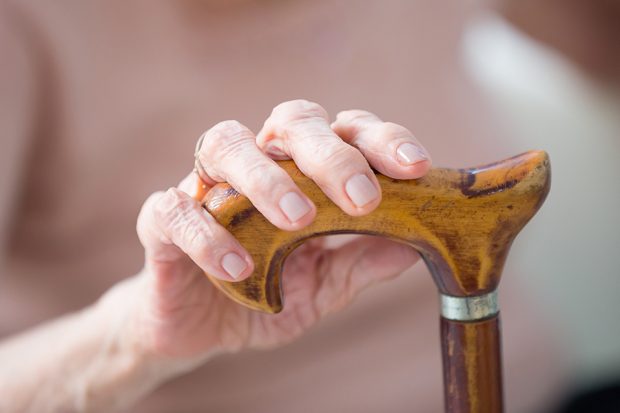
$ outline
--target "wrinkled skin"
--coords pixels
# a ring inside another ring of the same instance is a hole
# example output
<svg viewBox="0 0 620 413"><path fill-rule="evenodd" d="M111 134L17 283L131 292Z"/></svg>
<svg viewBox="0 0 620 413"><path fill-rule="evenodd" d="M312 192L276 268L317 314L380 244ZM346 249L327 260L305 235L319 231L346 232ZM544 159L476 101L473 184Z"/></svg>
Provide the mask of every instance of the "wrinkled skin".
<svg viewBox="0 0 620 413"><path fill-rule="evenodd" d="M360 236L335 249L325 248L326 240L309 241L292 253L285 263L283 274L283 288L286 299L284 310L277 315L265 314L250 310L232 301L210 283L198 268L186 256L172 261L150 262L148 271L142 274L149 296L143 304L140 324L153 346L150 350L170 356L196 356L208 349L223 349L227 351L234 351L244 348L264 348L284 344L296 338L330 312L340 309L353 299L356 293L373 282L388 279L397 275L418 261L418 254L409 247L389 240L366 236Z"/></svg>
<svg viewBox="0 0 620 413"><path fill-rule="evenodd" d="M203 273L228 281L242 280L251 275L254 263L248 253L196 200L201 184L207 189L218 182L228 182L237 190L247 196L266 218L281 229L294 230L310 224L319 211L273 159L291 159L346 213L359 216L369 214L381 201L380 188L371 167L395 179L413 179L424 175L430 167L430 158L416 138L403 126L383 121L368 112L356 110L341 112L331 125L325 110L315 103L299 100L278 104L257 136L236 121L223 121L205 133L198 155L200 169L186 177L177 188L153 194L145 203L138 219L137 230L145 249L146 265L138 278L140 284L136 310L132 317L137 342L150 353L172 357L191 357L214 351L236 351L243 348L264 348L280 345L297 337L327 314L342 308L361 290L374 282L394 277L415 263L420 257L412 248L386 239L367 236L348 236L336 246L326 238L313 240L301 246L288 257L283 270L284 311L276 315L264 314L249 310L227 298L209 282Z"/></svg>

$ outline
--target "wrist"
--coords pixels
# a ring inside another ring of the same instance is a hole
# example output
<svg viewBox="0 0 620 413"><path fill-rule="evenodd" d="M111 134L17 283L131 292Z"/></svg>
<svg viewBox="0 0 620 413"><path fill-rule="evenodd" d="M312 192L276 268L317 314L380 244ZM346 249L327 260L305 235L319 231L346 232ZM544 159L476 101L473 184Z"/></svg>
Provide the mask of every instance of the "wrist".
<svg viewBox="0 0 620 413"><path fill-rule="evenodd" d="M84 314L84 322L87 328L95 328L98 332L98 349L92 362L91 374L100 376L104 363L110 388L102 392L108 398L112 397L116 400L111 400L115 406L125 406L142 397L166 381L191 370L205 362L209 355L189 358L175 358L155 353L149 343L150 335L145 328L143 309L139 298L144 294L140 286L141 276L135 276L116 285L110 290L92 307L91 311ZM93 383L87 377L82 383Z"/></svg>

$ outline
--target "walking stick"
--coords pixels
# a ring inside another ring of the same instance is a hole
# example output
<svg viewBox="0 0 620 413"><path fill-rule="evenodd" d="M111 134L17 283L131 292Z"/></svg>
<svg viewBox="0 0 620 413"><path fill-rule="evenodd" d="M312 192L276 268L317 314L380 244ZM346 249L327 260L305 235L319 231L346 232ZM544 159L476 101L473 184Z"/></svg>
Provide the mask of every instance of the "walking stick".
<svg viewBox="0 0 620 413"><path fill-rule="evenodd" d="M243 282L231 283L209 278L229 297L250 308L270 313L278 313L282 308L280 272L283 262L289 253L306 240L318 236L343 233L357 233L383 236L409 244L418 250L429 268L440 294L441 302L441 340L443 364L445 407L447 412L503 412L499 311L496 292L505 260L513 239L543 203L550 187L550 166L547 154L541 151L532 151L497 163L470 169L431 169L427 175L417 180L399 181L377 174L383 193L383 200L376 210L364 217L353 217L346 214L330 201L317 186L289 161L279 163L292 177L297 184L316 204L319 212L311 225L296 232L283 231L270 224L252 205L248 200L226 184L220 184L211 189L202 201L209 212L234 235L253 257L255 264L255 273Z"/></svg>

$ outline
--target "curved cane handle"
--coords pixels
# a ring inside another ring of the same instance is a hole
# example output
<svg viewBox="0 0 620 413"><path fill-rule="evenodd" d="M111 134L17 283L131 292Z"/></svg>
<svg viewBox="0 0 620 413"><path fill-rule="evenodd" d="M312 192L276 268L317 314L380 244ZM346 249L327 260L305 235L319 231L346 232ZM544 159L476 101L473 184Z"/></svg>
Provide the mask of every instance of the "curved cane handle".
<svg viewBox="0 0 620 413"><path fill-rule="evenodd" d="M469 169L454 169L432 168L425 177L415 180L399 181L377 174L383 193L382 202L371 214L361 217L349 216L332 203L312 181L301 173L291 160L278 163L288 172L302 191L316 203L318 214L312 224L298 231L289 232L278 229L266 220L253 206L250 201L226 184L218 184L206 194L203 203L207 210L237 238L253 257L255 264L255 273L244 281L232 283L209 278L225 293L234 300L248 307L270 313L278 313L282 308L280 281L281 266L288 254L307 239L328 234L355 233L385 236L411 245L419 251L428 266L441 293L449 296L464 297L489 293L496 289L508 250L515 236L540 207L548 192L550 184L550 166L547 154L542 151L531 151L509 159L485 166Z"/></svg>

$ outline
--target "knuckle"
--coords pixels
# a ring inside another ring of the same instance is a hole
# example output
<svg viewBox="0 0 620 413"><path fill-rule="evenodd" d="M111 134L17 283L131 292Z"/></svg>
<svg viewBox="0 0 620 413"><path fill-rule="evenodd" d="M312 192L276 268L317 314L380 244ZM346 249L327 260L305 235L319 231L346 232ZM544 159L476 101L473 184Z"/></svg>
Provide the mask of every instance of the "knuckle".
<svg viewBox="0 0 620 413"><path fill-rule="evenodd" d="M140 216L146 215L150 213L154 208L157 204L157 201L161 199L165 194L165 192L163 191L156 191L148 196L144 202L141 208L139 215Z"/></svg>
<svg viewBox="0 0 620 413"><path fill-rule="evenodd" d="M337 142L325 141L325 142L316 146L313 158L316 168L324 168L327 166L331 169L338 169L349 165L352 163L356 163L363 162L363 156L358 150L347 144Z"/></svg>
<svg viewBox="0 0 620 413"><path fill-rule="evenodd" d="M406 128L401 125L391 122L382 122L378 127L379 136L385 136L393 138L402 138L407 137L409 138L413 136L411 132Z"/></svg>
<svg viewBox="0 0 620 413"><path fill-rule="evenodd" d="M144 202L138 215L138 223L148 218L152 213L156 205L158 200L164 196L165 192L161 191L157 191L148 196Z"/></svg>
<svg viewBox="0 0 620 413"><path fill-rule="evenodd" d="M171 225L181 218L178 216L185 214L187 210L191 208L192 199L188 197L184 197L178 190L171 188L159 199L155 206L155 218L160 222L167 226Z"/></svg>
<svg viewBox="0 0 620 413"><path fill-rule="evenodd" d="M244 172L244 192L253 193L260 191L264 188L274 188L280 179L279 175L269 163L265 162L258 162L249 166Z"/></svg>
<svg viewBox="0 0 620 413"><path fill-rule="evenodd" d="M165 234L176 242L181 242L187 246L208 244L212 234L209 225L202 220L196 204L191 198L182 196L175 192L170 191L166 196L173 192L174 199L166 200L163 205L158 208L159 219Z"/></svg>
<svg viewBox="0 0 620 413"><path fill-rule="evenodd" d="M380 119L369 111L354 109L352 110L346 110L338 113L336 120L332 125L332 127L337 134L345 141L350 142L359 137L360 133L368 130L381 123Z"/></svg>
<svg viewBox="0 0 620 413"><path fill-rule="evenodd" d="M184 239L185 244L191 246L203 246L206 244L210 244L213 237L212 232L208 226L202 225L198 225L201 223L191 217L184 221L178 228Z"/></svg>
<svg viewBox="0 0 620 413"><path fill-rule="evenodd" d="M370 112L364 110L354 109L346 110L339 112L336 119L339 121L350 123L354 123L361 120L375 120L378 118Z"/></svg>
<svg viewBox="0 0 620 413"><path fill-rule="evenodd" d="M314 118L327 119L328 115L325 109L320 105L314 102L302 99L298 99L281 103L274 108L272 112L272 117L284 123L286 123L302 119L312 119Z"/></svg>
<svg viewBox="0 0 620 413"><path fill-rule="evenodd" d="M221 121L208 131L201 149L201 156L206 157L218 157L241 146L247 142L253 139L252 133L246 127L236 120Z"/></svg>
<svg viewBox="0 0 620 413"><path fill-rule="evenodd" d="M284 125L289 139L299 141L309 141L310 144L325 143L325 144L337 142L339 141L327 123L316 118L301 118L299 119L291 120Z"/></svg>
<svg viewBox="0 0 620 413"><path fill-rule="evenodd" d="M225 120L216 124L211 130L219 132L227 136L234 136L245 133L249 130L242 124L236 120Z"/></svg>
<svg viewBox="0 0 620 413"><path fill-rule="evenodd" d="M137 218L136 223L136 231L141 240L144 235L148 233L148 228L153 225L153 221L154 209L157 202L164 194L164 191L159 191L150 195L145 201L142 206Z"/></svg>

